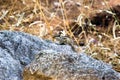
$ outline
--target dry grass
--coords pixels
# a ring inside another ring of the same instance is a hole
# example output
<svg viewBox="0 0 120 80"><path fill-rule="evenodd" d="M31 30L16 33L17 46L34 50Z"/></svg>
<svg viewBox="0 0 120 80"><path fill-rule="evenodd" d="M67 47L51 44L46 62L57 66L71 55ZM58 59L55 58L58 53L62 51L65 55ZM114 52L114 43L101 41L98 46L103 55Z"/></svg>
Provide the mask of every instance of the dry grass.
<svg viewBox="0 0 120 80"><path fill-rule="evenodd" d="M76 0L72 1L58 0L51 0L53 1L45 0L0 0L0 10L1 8L0 16L0 30L4 30L19 31L26 32L31 34L36 35L45 39L54 40L53 36L57 34L59 31L64 30L67 35L77 43L78 46L80 41L85 41L85 45L88 47L85 50L85 52L89 54L91 56L97 59L102 60L113 65L114 69L115 69L118 71L120 71L120 36L116 36L116 31L120 32L119 30L120 26L117 21L118 20L115 20L114 25L110 25L107 27L111 27L108 32L108 28L102 28L98 26L96 27L93 26L95 25L90 25L90 23L88 20L87 33L86 30L84 28L86 24L85 21L86 18L88 18L96 13L100 11L100 9L104 9L109 8L109 5L106 5L106 4L108 0L103 0L103 1L99 6L100 1L92 2L95 0L91 0L89 3L90 0L83 0L82 4L78 4L81 2L76 2L80 0ZM74 35L73 31L70 30L73 28L70 28L76 25L76 24L80 26L77 26L82 28L82 29L81 33L76 36ZM98 32L94 31L90 31L92 30L88 28L92 26L95 29L100 31ZM70 25L74 22L76 23L74 25ZM104 3L104 6L101 5ZM110 32L112 29L112 33ZM53 4L54 2L54 6Z"/></svg>

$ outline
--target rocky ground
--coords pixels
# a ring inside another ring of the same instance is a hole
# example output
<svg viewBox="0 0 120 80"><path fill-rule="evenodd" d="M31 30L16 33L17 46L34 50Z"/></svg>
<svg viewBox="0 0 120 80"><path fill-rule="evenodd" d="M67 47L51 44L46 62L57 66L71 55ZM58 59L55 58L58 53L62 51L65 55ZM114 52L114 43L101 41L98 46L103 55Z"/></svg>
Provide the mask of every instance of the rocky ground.
<svg viewBox="0 0 120 80"><path fill-rule="evenodd" d="M46 41L35 36L21 32L5 31L1 31L0 34L0 76L0 80L62 80L87 80L120 80L120 74L111 68L113 67L101 61L96 60L88 56L84 53L82 52L76 53L72 48L70 45L61 45L50 41Z"/></svg>

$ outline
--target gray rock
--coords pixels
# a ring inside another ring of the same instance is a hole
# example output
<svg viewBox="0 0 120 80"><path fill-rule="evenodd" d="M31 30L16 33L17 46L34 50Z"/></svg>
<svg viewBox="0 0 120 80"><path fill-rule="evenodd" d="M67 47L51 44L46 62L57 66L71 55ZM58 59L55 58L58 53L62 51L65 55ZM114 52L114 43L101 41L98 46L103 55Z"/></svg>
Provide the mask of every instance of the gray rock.
<svg viewBox="0 0 120 80"><path fill-rule="evenodd" d="M67 53L73 52L70 46L66 45L58 45L49 41L46 40L46 41L31 35L26 33L20 32L4 31L0 31L0 80L22 80L22 78L21 73L24 67L31 62L34 58L35 53L39 53L37 52L43 49L51 49Z"/></svg>
<svg viewBox="0 0 120 80"><path fill-rule="evenodd" d="M70 62L75 60L76 63L73 65L73 62L70 65L69 63L65 64L66 63L66 57L65 59L65 63L64 63L66 68L67 69L67 65L70 67L68 69L72 69L71 67L74 67L73 70L70 71L73 71L75 69L79 69L79 65L77 68L77 65L86 63L86 66L85 68L82 68L87 71L87 66L90 67L94 67L89 63L89 66L87 63L91 58L86 58L86 55L84 54L81 55L81 58L85 61L82 63L78 62L78 64L76 61L78 60L77 57L78 55L72 50L71 46L67 45L60 45L50 42L52 41L43 40L35 36L33 36L29 34L21 32L11 31L0 31L0 80L20 80L24 79L22 77L23 68L31 62L35 57L36 53L39 53L39 51L44 50L48 50L49 55L48 54L48 59L47 59L45 59L50 61L46 61L46 62L51 63L53 59L54 58L59 60L59 55L60 54L62 53L66 53L62 55L67 55L69 59L69 57L71 54L71 58L73 55L73 58L71 59L74 59L74 56L76 56L76 59L74 60L71 60L70 58ZM107 64L96 66L96 64L94 64L95 66L94 65L95 70L96 68L98 69L103 68L105 74L106 74L105 78L106 77L110 78L108 77L112 74L113 78L111 79L115 80L118 80L117 77L118 72L117 74L113 69L112 71L111 67L106 65ZM58 52L60 53L51 55L51 52L52 54L54 50L55 53L59 53ZM69 72L72 73L77 74L76 71L74 72ZM46 65L46 66L50 66L49 64L45 63ZM43 64L42 66L44 67L45 65ZM61 62L64 62L63 59ZM49 51L50 50L52 50L52 52ZM109 70L109 74L107 73ZM51 56L51 59L52 60L49 60L50 59ZM91 60L95 61L94 59ZM54 55L55 55L57 56L55 57ZM45 69L47 67L43 68ZM98 74L102 74L102 72L101 73ZM93 64L92 61L91 63ZM103 67L106 66L105 68ZM107 70L105 69L108 68ZM97 69L96 71L97 74ZM68 76L64 77L65 78ZM68 55L69 53L70 55ZM44 54L43 56L45 56ZM45 57L47 58L47 56ZM71 66L72 64L73 66ZM36 69L38 69L37 67ZM48 71L50 71L49 69ZM99 70L101 71L103 70ZM115 79L113 79L114 77ZM40 80L39 78L38 80ZM38 58L39 60L39 57ZM99 67L101 68L98 68ZM91 68L90 69L91 71Z"/></svg>
<svg viewBox="0 0 120 80"><path fill-rule="evenodd" d="M101 61L96 60L82 53L81 54L67 53L62 52L58 52L54 50L41 50L36 56L34 60L30 64L26 66L23 73L24 79L25 80L120 80L120 74L114 71L111 66L106 64Z"/></svg>

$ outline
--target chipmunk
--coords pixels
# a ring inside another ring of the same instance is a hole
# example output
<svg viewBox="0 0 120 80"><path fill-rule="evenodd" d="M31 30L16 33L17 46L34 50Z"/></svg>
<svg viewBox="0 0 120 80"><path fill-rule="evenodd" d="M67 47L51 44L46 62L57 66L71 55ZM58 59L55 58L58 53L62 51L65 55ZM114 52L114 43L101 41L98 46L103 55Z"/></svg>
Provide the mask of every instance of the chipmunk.
<svg viewBox="0 0 120 80"><path fill-rule="evenodd" d="M66 45L66 44L70 45L73 50L73 51L78 52L82 51L81 50L79 46L78 48L77 44L76 46L74 40L72 40L68 35L67 37L64 31L60 31L59 34L58 34L53 37L57 40L55 41L59 41L57 43L61 45Z"/></svg>

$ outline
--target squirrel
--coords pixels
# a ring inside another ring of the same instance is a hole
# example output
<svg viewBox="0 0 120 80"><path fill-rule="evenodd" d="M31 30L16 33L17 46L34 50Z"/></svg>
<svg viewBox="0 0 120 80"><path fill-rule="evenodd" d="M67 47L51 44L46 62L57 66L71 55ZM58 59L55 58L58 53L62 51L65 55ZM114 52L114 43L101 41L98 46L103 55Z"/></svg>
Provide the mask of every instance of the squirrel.
<svg viewBox="0 0 120 80"><path fill-rule="evenodd" d="M67 37L64 31L60 31L59 33L53 36L53 38L57 39L55 40L59 42L56 42L61 45L67 45L67 44L71 46L72 50L78 53L79 51L80 53L81 49L79 46L75 45L74 39L73 41L68 35Z"/></svg>

